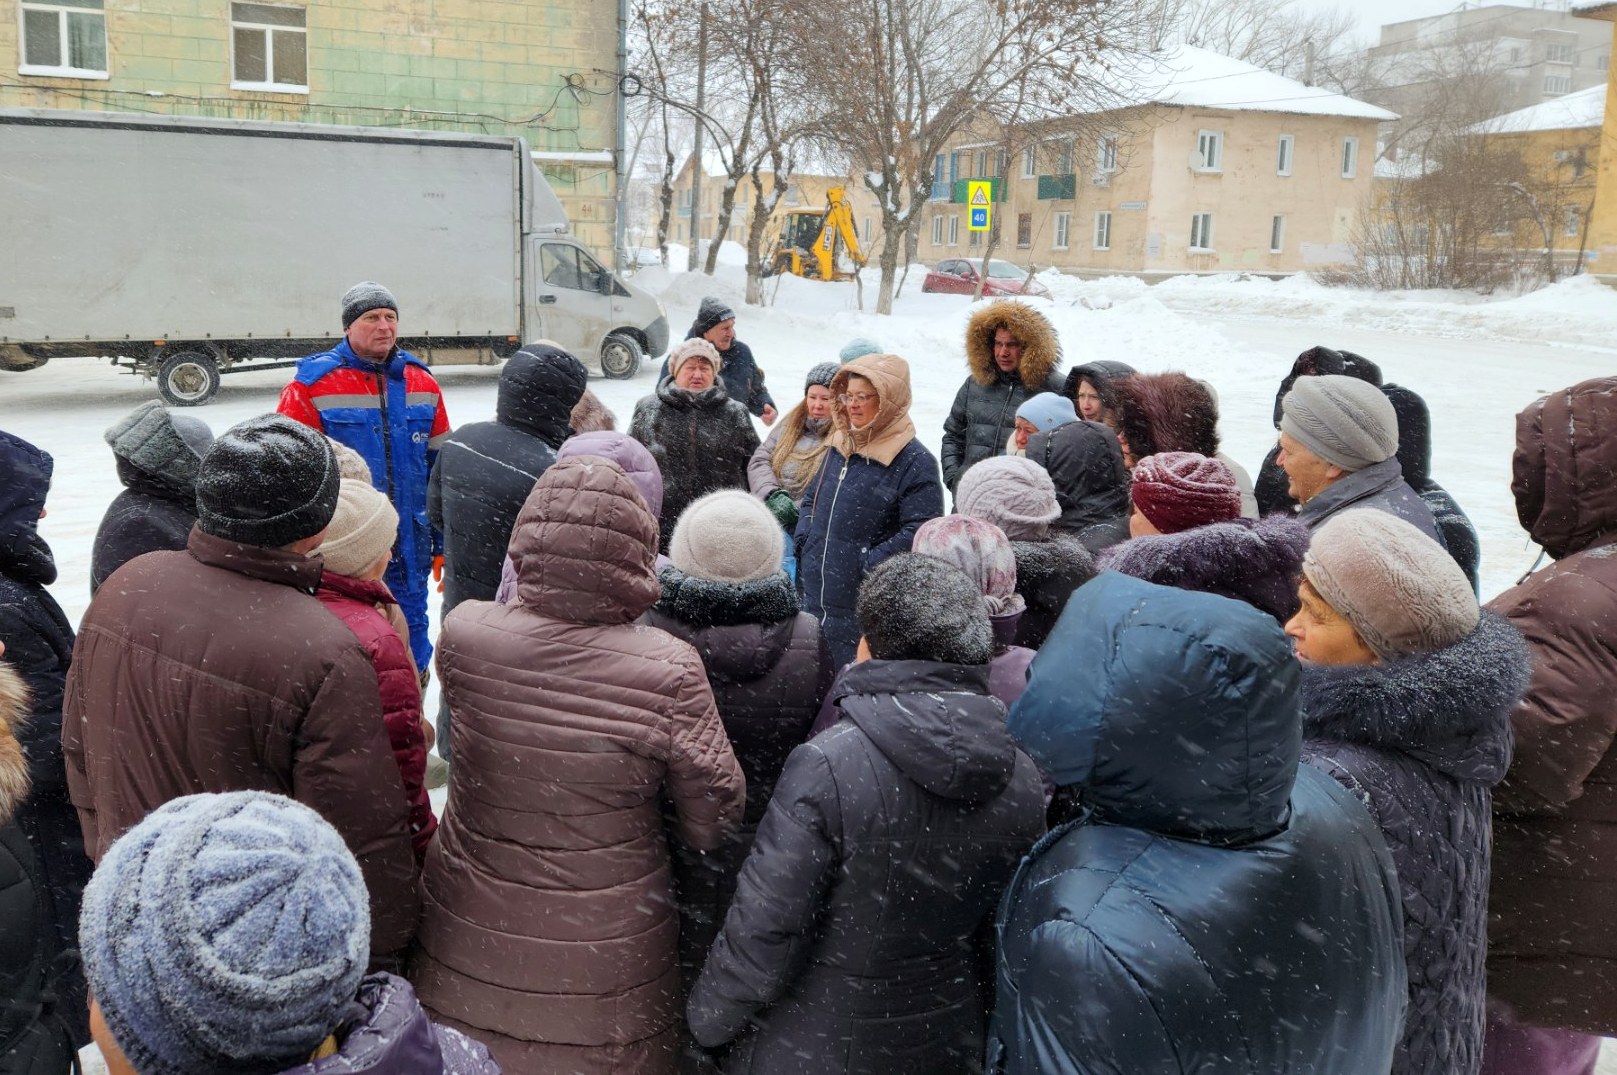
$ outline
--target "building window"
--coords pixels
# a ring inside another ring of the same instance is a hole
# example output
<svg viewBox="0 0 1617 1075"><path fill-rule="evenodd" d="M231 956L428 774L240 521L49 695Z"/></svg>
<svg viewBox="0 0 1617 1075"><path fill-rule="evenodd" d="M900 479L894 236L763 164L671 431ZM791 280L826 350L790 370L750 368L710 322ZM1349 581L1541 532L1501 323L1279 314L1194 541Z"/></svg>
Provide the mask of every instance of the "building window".
<svg viewBox="0 0 1617 1075"><path fill-rule="evenodd" d="M1285 219L1284 215L1274 215L1272 219L1269 252L1275 254L1282 253L1284 249Z"/></svg>
<svg viewBox="0 0 1617 1075"><path fill-rule="evenodd" d="M1213 247L1212 220L1212 213L1203 213L1193 214L1190 237L1190 248L1194 251L1210 251Z"/></svg>
<svg viewBox="0 0 1617 1075"><path fill-rule="evenodd" d="M1546 48L1546 61L1550 63L1565 64L1572 64L1574 60L1574 51L1571 44L1548 44Z"/></svg>
<svg viewBox="0 0 1617 1075"><path fill-rule="evenodd" d="M55 0L49 4L25 1L19 5L22 43L19 73L103 79L107 77L107 46L103 0Z"/></svg>
<svg viewBox="0 0 1617 1075"><path fill-rule="evenodd" d="M1063 175L1073 174L1074 142L1070 140L1059 143L1059 153L1057 173Z"/></svg>
<svg viewBox="0 0 1617 1075"><path fill-rule="evenodd" d="M947 226L948 228L948 238L947 245L952 247L958 245L959 229L959 217L951 214L948 218Z"/></svg>
<svg viewBox="0 0 1617 1075"><path fill-rule="evenodd" d="M1277 157L1277 176L1291 176L1294 147L1294 135L1281 135L1278 140Z"/></svg>
<svg viewBox="0 0 1617 1075"><path fill-rule="evenodd" d="M1029 145L1022 150L1021 178L1034 178L1037 173L1037 145Z"/></svg>
<svg viewBox="0 0 1617 1075"><path fill-rule="evenodd" d="M1356 175L1358 148L1358 139L1352 136L1343 138L1341 161L1341 177L1352 180Z"/></svg>
<svg viewBox="0 0 1617 1075"><path fill-rule="evenodd" d="M1548 95L1563 95L1571 91L1572 81L1570 76L1552 75L1544 77L1544 93Z"/></svg>
<svg viewBox="0 0 1617 1075"><path fill-rule="evenodd" d="M1222 132L1209 130L1198 131L1197 160L1196 169L1200 171L1213 172L1221 171L1222 159Z"/></svg>
<svg viewBox="0 0 1617 1075"><path fill-rule="evenodd" d="M1017 247L1022 248L1027 248L1031 246L1032 230L1032 213L1019 213L1017 219Z"/></svg>
<svg viewBox="0 0 1617 1075"><path fill-rule="evenodd" d="M1054 215L1054 221L1053 248L1057 250L1067 250L1069 245L1070 220L1071 212L1059 212Z"/></svg>
<svg viewBox="0 0 1617 1075"><path fill-rule="evenodd" d="M988 168L989 154L987 149L979 149L976 155L976 169L974 175L977 177L989 176Z"/></svg>
<svg viewBox="0 0 1617 1075"><path fill-rule="evenodd" d="M1109 250L1112 215L1110 211L1100 211L1095 214L1093 247L1097 250Z"/></svg>
<svg viewBox="0 0 1617 1075"><path fill-rule="evenodd" d="M945 157L942 153L934 157L934 164L930 199L935 200L947 198L950 192L945 172Z"/></svg>
<svg viewBox="0 0 1617 1075"><path fill-rule="evenodd" d="M968 247L979 247L982 243L983 232L976 230L968 230Z"/></svg>
<svg viewBox="0 0 1617 1075"><path fill-rule="evenodd" d="M1002 178L1007 174L1008 160L1008 150L1001 148L996 151L996 166L993 175L997 178Z"/></svg>
<svg viewBox="0 0 1617 1075"><path fill-rule="evenodd" d="M233 68L232 88L307 92L305 9L232 2Z"/></svg>
<svg viewBox="0 0 1617 1075"><path fill-rule="evenodd" d="M1102 173L1114 173L1117 169L1117 139L1113 137L1103 137L1099 142L1097 148L1097 172Z"/></svg>
<svg viewBox="0 0 1617 1075"><path fill-rule="evenodd" d="M934 246L942 245L943 241L943 225L944 217L940 214L935 214L932 219L931 241Z"/></svg>
<svg viewBox="0 0 1617 1075"><path fill-rule="evenodd" d="M1563 229L1565 237L1575 237L1580 234L1582 217L1580 207L1576 206L1565 206L1564 211Z"/></svg>
<svg viewBox="0 0 1617 1075"><path fill-rule="evenodd" d="M1604 72L1608 70L1609 66L1609 54L1601 54L1596 61L1596 66L1598 70Z"/></svg>

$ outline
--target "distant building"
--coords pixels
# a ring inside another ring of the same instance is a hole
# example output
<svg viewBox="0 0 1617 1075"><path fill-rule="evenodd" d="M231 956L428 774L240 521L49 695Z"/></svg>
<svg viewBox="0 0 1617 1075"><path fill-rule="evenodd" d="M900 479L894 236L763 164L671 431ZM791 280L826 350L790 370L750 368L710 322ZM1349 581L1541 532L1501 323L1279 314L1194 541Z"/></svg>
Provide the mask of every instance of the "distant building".
<svg viewBox="0 0 1617 1075"><path fill-rule="evenodd" d="M101 110L474 132L524 137L569 214L575 233L604 254L614 246L620 34L617 5L583 0L529 5L476 0L275 0L266 4L220 0L0 0L0 57L15 56L15 78L0 80L0 106Z"/></svg>
<svg viewBox="0 0 1617 1075"><path fill-rule="evenodd" d="M927 207L918 250L922 261L982 256L984 234L968 230L966 179L992 178L999 258L1086 274L1130 273L1147 277L1194 272L1292 273L1350 262L1357 217L1372 193L1377 123L1397 118L1384 109L1203 50L1186 46L1115 73L1116 89L1095 112L1004 131L981 126L964 133L934 160L933 203Z"/></svg>
<svg viewBox="0 0 1617 1075"><path fill-rule="evenodd" d="M1597 168L1608 86L1601 84L1477 124L1465 130L1470 137L1488 139L1490 147L1517 155L1525 168L1526 183L1515 199L1518 221L1510 234L1496 236L1499 248L1513 248L1522 262L1530 264L1548 249L1560 275L1576 270L1589 241L1588 225L1597 193Z"/></svg>
<svg viewBox="0 0 1617 1075"><path fill-rule="evenodd" d="M1460 5L1458 11L1381 26L1378 44L1367 51L1382 90L1368 95L1375 103L1401 113L1413 111L1434 71L1479 64L1499 70L1505 76L1500 110L1517 110L1606 82L1612 47L1611 34L1604 28L1566 10L1566 2L1549 1L1533 7L1503 4Z"/></svg>
<svg viewBox="0 0 1617 1075"><path fill-rule="evenodd" d="M1617 91L1612 90L1608 71L1608 89L1603 117L1597 168L1598 174L1593 210L1588 227L1587 270L1617 287ZM1617 7L1615 0L1577 0L1573 8L1581 18L1617 24ZM1616 24L1607 29L1609 44L1617 35Z"/></svg>

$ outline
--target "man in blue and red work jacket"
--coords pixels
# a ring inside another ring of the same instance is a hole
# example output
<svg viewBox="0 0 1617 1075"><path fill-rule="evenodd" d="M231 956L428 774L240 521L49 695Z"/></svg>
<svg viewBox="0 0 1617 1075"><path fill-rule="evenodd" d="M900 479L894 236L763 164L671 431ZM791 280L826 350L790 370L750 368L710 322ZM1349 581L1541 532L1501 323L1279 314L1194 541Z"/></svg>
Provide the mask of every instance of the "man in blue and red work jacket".
<svg viewBox="0 0 1617 1075"><path fill-rule="evenodd" d="M397 347L398 307L393 295L382 285L368 281L355 285L341 299L345 337L333 349L301 359L293 380L282 392L277 411L320 431L360 453L369 466L374 487L388 495L399 515L399 530L384 580L404 613L409 628L411 652L424 678L433 654L427 614L427 593L435 557L441 556L442 536L429 523L426 505L428 477L439 446L451 429L438 384L423 361Z"/></svg>

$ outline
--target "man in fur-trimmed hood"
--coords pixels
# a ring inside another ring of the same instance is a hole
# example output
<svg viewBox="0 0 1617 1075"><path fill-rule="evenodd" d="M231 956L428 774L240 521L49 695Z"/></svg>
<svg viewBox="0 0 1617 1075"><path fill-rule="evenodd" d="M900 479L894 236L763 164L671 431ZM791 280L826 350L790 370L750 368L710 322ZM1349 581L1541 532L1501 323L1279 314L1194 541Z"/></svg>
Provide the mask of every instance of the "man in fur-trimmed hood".
<svg viewBox="0 0 1617 1075"><path fill-rule="evenodd" d="M1064 383L1059 368L1061 353L1058 336L1049 321L1029 304L1015 300L997 300L975 311L968 322L965 344L970 378L961 386L944 426L941 463L945 483L953 492L962 473L973 464L1003 452L1014 426L1017 407L1039 392L1061 392Z"/></svg>

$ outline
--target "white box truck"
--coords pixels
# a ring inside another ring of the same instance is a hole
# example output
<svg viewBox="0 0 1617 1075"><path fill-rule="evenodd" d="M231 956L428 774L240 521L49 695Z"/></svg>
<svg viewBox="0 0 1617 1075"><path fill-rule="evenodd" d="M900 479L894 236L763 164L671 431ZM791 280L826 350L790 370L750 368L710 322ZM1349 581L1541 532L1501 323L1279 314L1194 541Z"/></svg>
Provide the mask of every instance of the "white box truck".
<svg viewBox="0 0 1617 1075"><path fill-rule="evenodd" d="M0 369L27 370L57 356L105 355L126 371L156 378L161 396L176 405L203 404L217 391L221 374L325 350L341 336L340 297L356 281L377 280L400 302L401 345L429 362L498 362L527 340L552 339L607 377L631 377L643 358L665 352L670 328L659 300L615 275L568 233L566 216L521 139L452 133L54 110L0 109Z"/></svg>

